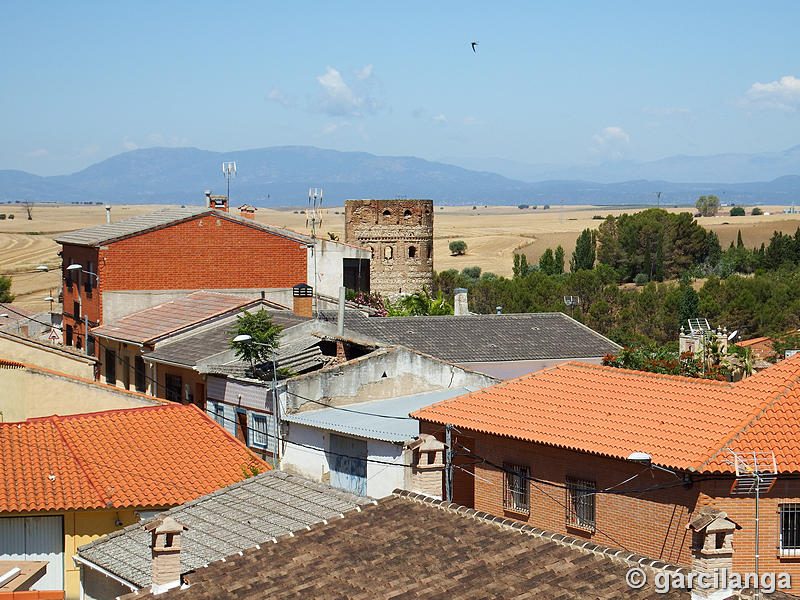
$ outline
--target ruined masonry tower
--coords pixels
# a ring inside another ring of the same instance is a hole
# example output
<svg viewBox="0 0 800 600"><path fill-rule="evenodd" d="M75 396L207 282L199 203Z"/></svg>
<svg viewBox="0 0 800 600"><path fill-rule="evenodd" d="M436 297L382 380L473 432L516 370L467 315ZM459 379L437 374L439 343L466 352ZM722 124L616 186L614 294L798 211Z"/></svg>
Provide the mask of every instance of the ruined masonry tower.
<svg viewBox="0 0 800 600"><path fill-rule="evenodd" d="M417 292L425 285L430 291L433 281L433 201L418 199L366 199L362 200L347 200L345 210L345 241L371 249L372 256L370 264L370 291L388 295Z"/></svg>

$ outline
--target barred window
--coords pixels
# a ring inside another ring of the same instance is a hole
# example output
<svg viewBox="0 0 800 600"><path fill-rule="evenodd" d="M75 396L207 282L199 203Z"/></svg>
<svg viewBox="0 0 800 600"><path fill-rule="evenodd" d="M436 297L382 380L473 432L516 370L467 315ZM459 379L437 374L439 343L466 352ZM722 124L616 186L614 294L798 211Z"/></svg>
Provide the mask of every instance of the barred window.
<svg viewBox="0 0 800 600"><path fill-rule="evenodd" d="M525 466L516 465L508 463L504 463L504 508L512 511L526 514L529 513L529 468Z"/></svg>
<svg viewBox="0 0 800 600"><path fill-rule="evenodd" d="M593 532L595 529L595 513L596 483L571 477L566 477L566 526L577 528Z"/></svg>
<svg viewBox="0 0 800 600"><path fill-rule="evenodd" d="M780 552L781 556L785 556L800 557L800 503L780 504Z"/></svg>
<svg viewBox="0 0 800 600"><path fill-rule="evenodd" d="M268 444L268 416L253 413L252 416L251 441L251 445L260 448L267 448Z"/></svg>

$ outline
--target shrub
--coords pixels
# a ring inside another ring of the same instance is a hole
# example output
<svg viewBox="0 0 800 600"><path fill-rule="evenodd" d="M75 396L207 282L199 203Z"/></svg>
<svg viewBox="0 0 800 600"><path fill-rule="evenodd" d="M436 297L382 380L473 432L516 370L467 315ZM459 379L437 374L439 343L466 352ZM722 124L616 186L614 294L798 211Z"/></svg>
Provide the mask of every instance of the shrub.
<svg viewBox="0 0 800 600"><path fill-rule="evenodd" d="M467 248L467 244L462 240L455 240L449 243L449 248L451 255L455 255L457 256L466 254Z"/></svg>
<svg viewBox="0 0 800 600"><path fill-rule="evenodd" d="M0 213L0 220L5 220L6 218L6 214L4 213Z"/></svg>
<svg viewBox="0 0 800 600"><path fill-rule="evenodd" d="M744 216L745 214L745 210L743 207L739 206L735 206L731 208L730 212L730 216Z"/></svg>
<svg viewBox="0 0 800 600"><path fill-rule="evenodd" d="M543 206L543 210L547 210L550 209L550 205L546 204Z"/></svg>
<svg viewBox="0 0 800 600"><path fill-rule="evenodd" d="M476 280L480 278L482 269L478 266L474 266L470 267L465 267L461 272L461 276L468 279L472 279Z"/></svg>
<svg viewBox="0 0 800 600"><path fill-rule="evenodd" d="M634 282L636 286L643 286L648 283L649 279L648 275L644 273L638 273L634 278Z"/></svg>
<svg viewBox="0 0 800 600"><path fill-rule="evenodd" d="M9 214L8 217L8 219L13 220L15 218L14 214Z"/></svg>
<svg viewBox="0 0 800 600"><path fill-rule="evenodd" d="M763 210L758 207L754 207L752 210L751 215L755 216L762 215L763 215Z"/></svg>
<svg viewBox="0 0 800 600"><path fill-rule="evenodd" d="M606 218L600 215L593 215L592 219L595 220L603 220Z"/></svg>
<svg viewBox="0 0 800 600"><path fill-rule="evenodd" d="M519 204L518 207L521 211L522 210L529 208L529 205L527 204Z"/></svg>

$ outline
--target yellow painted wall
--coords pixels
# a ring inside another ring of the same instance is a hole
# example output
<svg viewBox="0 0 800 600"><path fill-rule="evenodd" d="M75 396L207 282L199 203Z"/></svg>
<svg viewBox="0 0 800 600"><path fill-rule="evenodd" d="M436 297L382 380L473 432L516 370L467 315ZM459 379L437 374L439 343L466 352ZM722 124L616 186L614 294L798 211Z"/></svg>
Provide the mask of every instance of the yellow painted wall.
<svg viewBox="0 0 800 600"><path fill-rule="evenodd" d="M0 419L4 422L16 422L31 418L58 414L63 415L147 406L161 402L142 395L125 392L91 382L83 381L42 370L22 368L0 368Z"/></svg>
<svg viewBox="0 0 800 600"><path fill-rule="evenodd" d="M30 340L4 332L0 332L0 358L49 369L67 374L90 379L94 378L94 358L82 356L60 348L54 347L46 343Z"/></svg>

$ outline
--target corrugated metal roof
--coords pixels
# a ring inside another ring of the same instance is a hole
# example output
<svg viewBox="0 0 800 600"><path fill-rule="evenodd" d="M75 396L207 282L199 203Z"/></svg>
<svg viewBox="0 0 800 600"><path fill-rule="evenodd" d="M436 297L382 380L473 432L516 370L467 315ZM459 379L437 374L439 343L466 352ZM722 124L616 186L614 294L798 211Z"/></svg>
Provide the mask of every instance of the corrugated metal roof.
<svg viewBox="0 0 800 600"><path fill-rule="evenodd" d="M182 536L181 569L184 573L225 557L334 517L372 503L371 499L279 471L269 471L164 512L189 528ZM140 587L151 585L151 563L150 534L141 527L154 518L132 525L79 548L79 556Z"/></svg>
<svg viewBox="0 0 800 600"><path fill-rule="evenodd" d="M63 234L54 240L59 243L86 246L95 246L129 236L207 214L233 221L305 243L311 243L312 238L308 235L258 222L252 219L240 217L234 214L205 207L186 207L184 208L166 208L149 213L128 218L114 223L91 227ZM330 241L330 243L342 243Z"/></svg>
<svg viewBox="0 0 800 600"><path fill-rule="evenodd" d="M450 399L470 392L470 388L453 388L383 400L378 400L348 405L337 408L328 408L285 415L281 418L285 421L365 438L399 443L419 436L419 422L413 419L394 419L385 417L408 417L409 413L438 402Z"/></svg>

